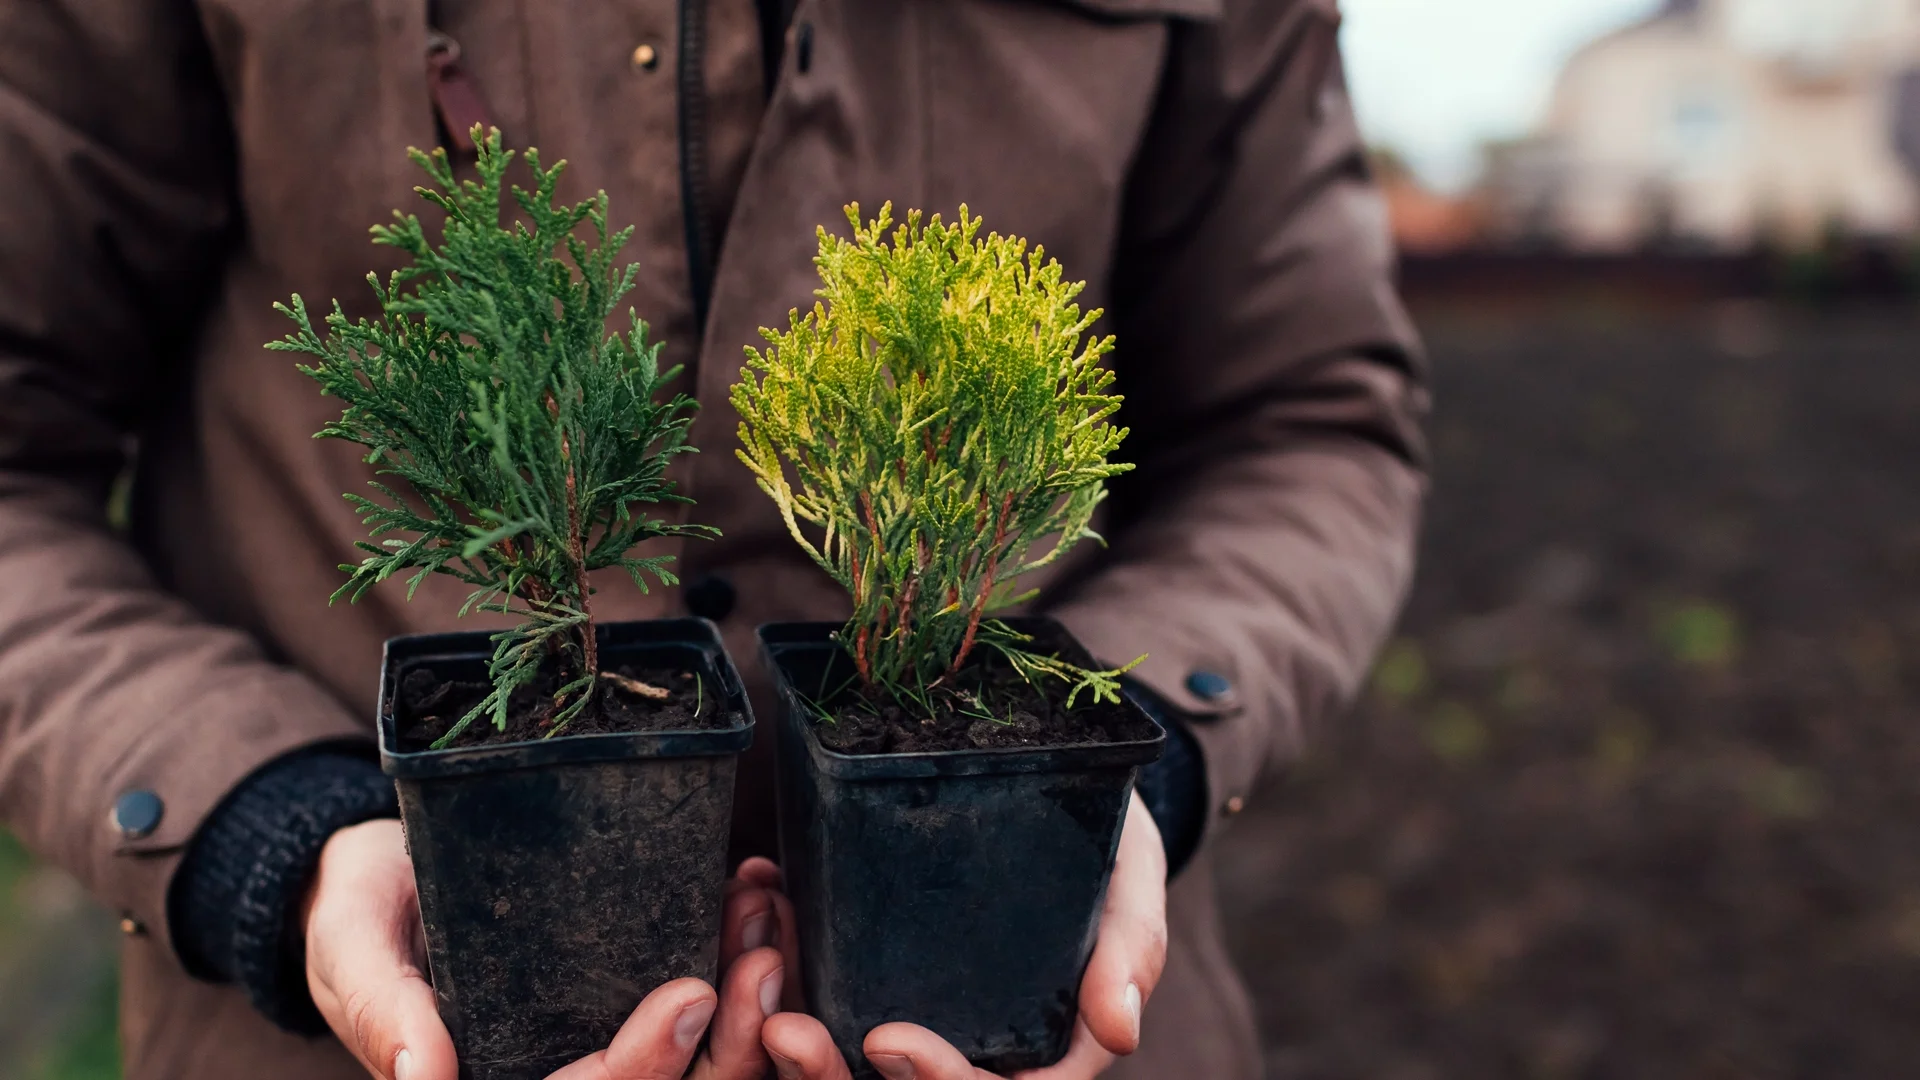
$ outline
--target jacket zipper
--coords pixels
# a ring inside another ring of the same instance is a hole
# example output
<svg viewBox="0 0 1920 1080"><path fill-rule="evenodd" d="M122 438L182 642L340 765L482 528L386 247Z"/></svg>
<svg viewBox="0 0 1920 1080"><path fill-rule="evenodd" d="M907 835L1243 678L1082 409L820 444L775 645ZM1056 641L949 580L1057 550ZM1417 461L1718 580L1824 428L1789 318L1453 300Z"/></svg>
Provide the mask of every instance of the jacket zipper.
<svg viewBox="0 0 1920 1080"><path fill-rule="evenodd" d="M679 38L676 76L682 201L690 287L697 333L704 333L712 283L714 257L707 176L707 108L704 68L706 0L679 0ZM492 126L492 121L476 87L460 65L460 49L456 40L430 27L427 51L428 82L436 113L452 150L467 155L476 151L469 133L474 125Z"/></svg>
<svg viewBox="0 0 1920 1080"><path fill-rule="evenodd" d="M707 104L704 71L706 0L678 0L679 28L677 67L678 115L681 183L690 289L697 335L704 336L714 270L709 197L707 186Z"/></svg>

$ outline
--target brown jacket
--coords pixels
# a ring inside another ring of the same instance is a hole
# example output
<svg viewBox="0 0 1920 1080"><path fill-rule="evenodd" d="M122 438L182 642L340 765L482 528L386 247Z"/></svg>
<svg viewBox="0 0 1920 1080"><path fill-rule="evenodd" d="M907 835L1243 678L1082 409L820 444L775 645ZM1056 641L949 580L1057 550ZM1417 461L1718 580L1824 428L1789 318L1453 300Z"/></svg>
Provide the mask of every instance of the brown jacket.
<svg viewBox="0 0 1920 1080"><path fill-rule="evenodd" d="M746 344L811 296L815 224L840 222L844 202L952 211L963 200L994 229L1030 236L1090 284L1082 302L1108 308L1135 472L1115 487L1110 544L1055 580L1044 600L1103 657L1151 656L1138 675L1196 718L1217 817L1237 811L1258 777L1351 695L1407 584L1422 483L1416 425L1424 402L1413 334L1394 296L1385 226L1333 59L1334 0L802 0L770 94L753 0L439 0L435 14L508 141L570 158L566 197L608 190L615 216L635 225L633 298L702 403L688 490L725 538L677 549L682 575L730 581L739 601L722 623L736 656L753 668L752 627L767 620L840 616L845 600L798 553L734 454L728 394ZM167 942L163 899L183 847L226 791L275 755L327 740L367 740L381 639L449 625L460 588L433 582L409 605L398 588L328 607L359 526L340 497L368 477L352 446L309 438L337 408L263 342L288 330L269 305L295 291L366 310L365 271L385 264L365 228L416 202L404 149L438 139L427 77L428 0L43 0L0 7L0 810L7 825L126 917L123 1041L128 1077L344 1080L355 1072L337 1045L283 1036L251 1012L239 993L184 976ZM1259 1070L1250 1012L1222 947L1205 850L1173 888L1171 968L1148 1014L1144 1049L1118 1076L1248 1078ZM740 848L765 846L770 789L764 731L740 783ZM682 594L607 580L597 605L615 619L676 613ZM124 839L107 810L128 789L158 792L166 814L150 836ZM131 526L118 529L106 508L132 460ZM1196 669L1227 675L1231 692L1202 701L1185 684ZM715 266L703 329L690 265Z"/></svg>

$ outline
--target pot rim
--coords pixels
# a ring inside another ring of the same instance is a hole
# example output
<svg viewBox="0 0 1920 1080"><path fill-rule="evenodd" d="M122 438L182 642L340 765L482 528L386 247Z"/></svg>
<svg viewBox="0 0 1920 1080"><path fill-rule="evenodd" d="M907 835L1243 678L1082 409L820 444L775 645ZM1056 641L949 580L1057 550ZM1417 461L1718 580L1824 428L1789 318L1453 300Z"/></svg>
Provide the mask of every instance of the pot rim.
<svg viewBox="0 0 1920 1080"><path fill-rule="evenodd" d="M836 648L829 635L843 624L824 622L765 623L756 629L764 664L774 681L785 717L783 731L799 730L816 771L839 780L881 780L1005 774L1068 772L1099 768L1139 766L1160 758L1168 736L1158 721L1127 694L1122 696L1123 706L1151 726L1154 734L1149 738L1109 743L1087 743L1041 748L999 748L850 755L828 749L820 743L778 658L782 652ZM1049 616L1025 616L1003 620L1016 629L1057 630L1078 645L1078 640L1065 626Z"/></svg>
<svg viewBox="0 0 1920 1080"><path fill-rule="evenodd" d="M595 733L437 750L400 751L392 703L400 668L407 663L434 657L490 657L492 630L411 634L388 638L383 647L377 722L381 762L384 773L400 780L430 779L554 765L727 755L742 752L752 743L755 722L742 680L723 644L718 629L709 619L691 617L596 624L601 648L687 647L699 652L705 678L735 722L723 729Z"/></svg>

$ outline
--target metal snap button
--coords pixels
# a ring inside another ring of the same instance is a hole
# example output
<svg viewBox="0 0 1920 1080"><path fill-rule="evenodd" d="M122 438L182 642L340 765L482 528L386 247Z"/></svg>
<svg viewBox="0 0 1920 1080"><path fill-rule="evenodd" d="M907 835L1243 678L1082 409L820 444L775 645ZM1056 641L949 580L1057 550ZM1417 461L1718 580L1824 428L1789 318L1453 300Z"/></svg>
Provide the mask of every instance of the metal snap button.
<svg viewBox="0 0 1920 1080"><path fill-rule="evenodd" d="M1228 696L1232 690L1232 683L1227 677L1216 672L1201 670L1195 670L1186 676L1185 685L1189 692L1203 701L1216 702Z"/></svg>
<svg viewBox="0 0 1920 1080"><path fill-rule="evenodd" d="M120 795L113 806L112 823L125 840L138 840L154 834L164 815L164 803L154 792L143 789L134 789Z"/></svg>

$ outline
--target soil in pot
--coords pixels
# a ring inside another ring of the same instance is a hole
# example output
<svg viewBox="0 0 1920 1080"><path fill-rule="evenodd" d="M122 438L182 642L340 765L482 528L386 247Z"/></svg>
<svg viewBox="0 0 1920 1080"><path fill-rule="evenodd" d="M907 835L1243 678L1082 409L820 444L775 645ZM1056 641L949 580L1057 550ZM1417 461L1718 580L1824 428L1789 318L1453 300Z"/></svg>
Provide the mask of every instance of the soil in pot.
<svg viewBox="0 0 1920 1080"><path fill-rule="evenodd" d="M818 722L814 731L821 745L840 754L863 755L975 750L1032 749L1129 742L1154 737L1158 729L1131 704L1094 701L1084 690L1070 708L1071 684L1057 678L1029 684L998 651L978 647L949 687L935 687L928 695L929 711L857 685L844 654L820 669L825 694L815 698L832 722ZM1085 653L1062 631L1044 631L1034 640L1040 651L1084 663Z"/></svg>
<svg viewBox="0 0 1920 1080"><path fill-rule="evenodd" d="M715 730L729 726L719 687L707 685L707 678L692 668L616 664L605 669L594 690L594 700L566 723L559 736L639 732ZM426 750L491 691L484 667L469 660L426 659L411 665L402 673L395 704L400 746L405 753ZM447 749L541 739L554 735L551 723L555 691L568 679L557 662L548 666L533 683L518 689L510 698L507 728L497 729L487 717L476 718Z"/></svg>

